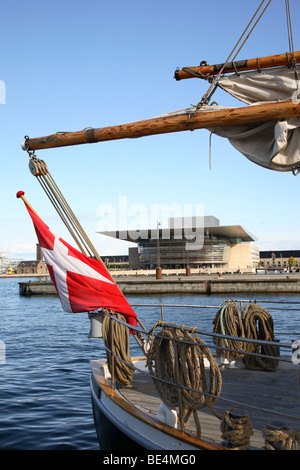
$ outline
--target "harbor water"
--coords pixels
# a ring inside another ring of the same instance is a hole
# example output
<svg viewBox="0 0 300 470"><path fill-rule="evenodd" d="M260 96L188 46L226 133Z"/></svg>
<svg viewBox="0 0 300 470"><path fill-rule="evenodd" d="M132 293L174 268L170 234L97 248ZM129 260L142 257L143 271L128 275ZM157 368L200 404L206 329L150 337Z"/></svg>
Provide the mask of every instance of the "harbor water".
<svg viewBox="0 0 300 470"><path fill-rule="evenodd" d="M57 296L41 296L23 297L19 295L18 278L1 278L0 283L1 315L0 340L0 450L99 450L93 419L89 387L90 367L90 360L106 356L101 339L89 339L89 321L86 314L72 314L63 312ZM138 295L127 297L147 329L160 318L160 304L181 304L181 308L164 307L164 319L212 331L212 322L217 311L217 307L225 298L216 295L167 294L163 295ZM274 319L275 331L283 330L286 334L284 340L289 337L289 332L299 332L299 312L297 304L300 300L300 294L263 295L256 295L257 302L270 300L275 301L290 302L289 309L277 309L279 304L262 303L262 307L268 309ZM197 310L190 306L195 304L214 307ZM131 353L141 355L141 351L133 344ZM245 295L239 294L235 299L245 299ZM143 304L154 306L138 307Z"/></svg>

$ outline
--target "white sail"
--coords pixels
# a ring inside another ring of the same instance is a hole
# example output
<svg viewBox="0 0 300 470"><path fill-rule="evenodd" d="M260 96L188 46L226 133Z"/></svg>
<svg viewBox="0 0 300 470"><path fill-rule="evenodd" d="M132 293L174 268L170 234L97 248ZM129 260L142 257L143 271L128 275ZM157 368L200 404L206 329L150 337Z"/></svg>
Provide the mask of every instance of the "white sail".
<svg viewBox="0 0 300 470"><path fill-rule="evenodd" d="M208 129L215 134L227 138L234 147L251 161L266 168L278 171L292 171L300 162L300 116L284 120L233 126ZM300 86L294 68L282 67L269 69L259 72L248 72L221 77L219 84L221 88L236 98L251 106L268 102L292 100L299 104Z"/></svg>
<svg viewBox="0 0 300 470"><path fill-rule="evenodd" d="M241 101L247 104L253 104L259 102L271 102L281 100L286 100L297 99L297 95L300 93L299 82L295 74L294 68L290 67L275 67L277 68L266 69L259 71L254 71L224 76L219 80L218 85L222 89ZM300 77L300 68L298 67L299 79Z"/></svg>

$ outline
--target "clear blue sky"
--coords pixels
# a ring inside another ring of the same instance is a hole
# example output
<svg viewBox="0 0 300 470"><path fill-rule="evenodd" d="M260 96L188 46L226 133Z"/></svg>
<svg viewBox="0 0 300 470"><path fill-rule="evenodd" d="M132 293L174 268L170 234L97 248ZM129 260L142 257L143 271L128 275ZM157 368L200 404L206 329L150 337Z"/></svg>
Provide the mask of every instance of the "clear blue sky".
<svg viewBox="0 0 300 470"><path fill-rule="evenodd" d="M27 153L21 150L20 144L25 135L39 137L59 131L77 131L89 126L102 127L150 117L196 104L207 90L207 83L196 79L177 82L173 79L174 69L198 64L205 59L210 64L224 62L261 0L241 1L235 0L208 2L197 0L154 0L150 2L134 0L108 2L92 0L43 0L12 0L1 4L1 57L0 78L6 85L6 104L0 104L1 126L1 212L0 251L7 251L10 257L33 258L36 240L31 221L23 204L15 195L18 190L23 190L28 200L53 231L70 241L69 236L36 179L29 173ZM278 173L256 166L232 148L226 140L216 137L212 141L212 170L209 169L209 132L205 130L39 151L36 156L46 161L54 178L101 255L127 253L127 244L95 235L101 223L101 211L106 204L118 211L121 198L127 202L127 221L132 224L132 214L137 205L145 209L149 220L152 205L180 206L202 204L206 215L215 215L223 225L240 224L256 236L260 249L300 249L299 178L289 173ZM239 59L283 53L289 49L285 13L285 0L273 0L266 13L239 55ZM290 0L295 50L299 50L300 36L298 25L300 10L299 0ZM223 92L215 98L223 105L237 104Z"/></svg>

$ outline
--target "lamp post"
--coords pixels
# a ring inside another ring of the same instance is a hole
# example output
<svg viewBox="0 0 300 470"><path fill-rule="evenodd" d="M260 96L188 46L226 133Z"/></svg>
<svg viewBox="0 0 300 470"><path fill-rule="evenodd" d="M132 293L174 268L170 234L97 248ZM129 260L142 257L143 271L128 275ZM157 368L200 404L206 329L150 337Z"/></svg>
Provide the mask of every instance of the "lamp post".
<svg viewBox="0 0 300 470"><path fill-rule="evenodd" d="M161 225L157 220L157 254L156 271L156 279L161 279L162 277L162 270L160 266L160 256L159 235L159 226Z"/></svg>

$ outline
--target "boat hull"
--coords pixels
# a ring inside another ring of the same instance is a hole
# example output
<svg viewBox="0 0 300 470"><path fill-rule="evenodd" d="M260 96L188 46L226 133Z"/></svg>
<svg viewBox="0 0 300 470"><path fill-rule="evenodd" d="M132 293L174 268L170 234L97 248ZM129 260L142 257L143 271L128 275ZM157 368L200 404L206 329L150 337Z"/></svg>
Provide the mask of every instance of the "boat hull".
<svg viewBox="0 0 300 470"><path fill-rule="evenodd" d="M223 449L223 447L199 440L161 422L156 418L149 417L130 403L116 390L110 384L110 378L107 379L107 369L105 361L98 360L92 360L91 365L92 372L90 382L92 403L95 425L100 447L103 450L140 450L177 451L214 450Z"/></svg>
<svg viewBox="0 0 300 470"><path fill-rule="evenodd" d="M100 401L95 394L95 390L93 389L93 385L91 385L91 394L93 414L96 431L100 449L103 450L117 450L122 451L143 450L144 448L136 443L135 441L130 438L116 426L113 424L112 420L108 418L102 408Z"/></svg>

